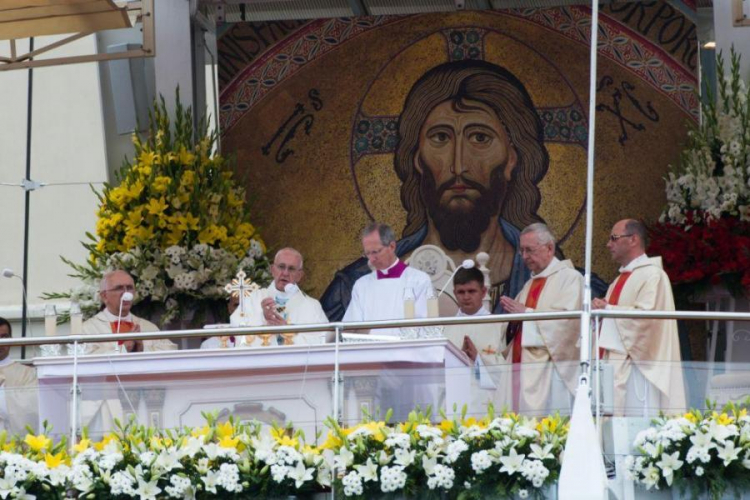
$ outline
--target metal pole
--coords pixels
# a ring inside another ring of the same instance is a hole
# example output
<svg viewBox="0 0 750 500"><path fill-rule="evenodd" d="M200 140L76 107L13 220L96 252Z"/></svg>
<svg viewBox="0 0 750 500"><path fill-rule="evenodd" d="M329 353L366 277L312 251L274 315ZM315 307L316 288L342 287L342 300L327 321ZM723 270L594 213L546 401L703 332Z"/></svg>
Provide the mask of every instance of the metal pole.
<svg viewBox="0 0 750 500"><path fill-rule="evenodd" d="M598 29L598 2L593 0L592 8L590 63L589 110L589 119L587 165L586 230L585 251L585 263L583 309L581 316L581 356L582 374L587 374L590 364L589 352L591 347L590 330L591 304L591 266L593 234L594 169L595 139L596 89L597 59ZM580 383L588 383L588 379L583 375Z"/></svg>
<svg viewBox="0 0 750 500"><path fill-rule="evenodd" d="M28 71L27 112L26 163L26 178L27 182L31 182L31 155L33 92L33 68L30 67ZM29 241L30 213L30 190L25 188L24 234L22 279L24 291L28 289L28 263ZM21 335L24 339L27 334L27 326L28 306L25 294L22 304L22 331ZM33 52L34 48L34 37L29 38L29 52ZM22 345L21 354L21 359L25 359L26 355L26 348Z"/></svg>
<svg viewBox="0 0 750 500"><path fill-rule="evenodd" d="M341 327L338 323L334 328L335 338L334 363L334 374L333 397L333 415L337 422L341 422L339 415L339 392L340 390L339 383L340 374L339 357Z"/></svg>
<svg viewBox="0 0 750 500"><path fill-rule="evenodd" d="M77 442L78 397L78 379L77 374L78 352L78 343L77 341L73 343L73 371L72 394L71 406L70 441L70 450L72 451Z"/></svg>

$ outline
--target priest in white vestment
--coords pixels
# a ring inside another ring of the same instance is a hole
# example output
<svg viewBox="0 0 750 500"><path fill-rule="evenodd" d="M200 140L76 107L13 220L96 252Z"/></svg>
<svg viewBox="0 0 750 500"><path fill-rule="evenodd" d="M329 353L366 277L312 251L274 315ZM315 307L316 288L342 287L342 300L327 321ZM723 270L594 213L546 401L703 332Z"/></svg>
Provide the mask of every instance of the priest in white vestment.
<svg viewBox="0 0 750 500"><path fill-rule="evenodd" d="M105 274L100 284L100 297L104 305L104 309L83 323L82 334L87 335L114 333L156 332L160 329L154 324L131 313L132 299L123 298L124 293L135 294L134 280L126 271L118 270ZM156 340L133 340L92 343L86 343L86 354L113 354L117 352L144 352L176 350L178 345L167 339Z"/></svg>
<svg viewBox="0 0 750 500"><path fill-rule="evenodd" d="M276 253L271 269L274 280L268 287L255 291L244 302L243 310L237 309L231 316L232 325L255 326L277 326L289 324L295 325L328 323L328 319L318 300L308 296L298 286L304 275L302 254L293 248L283 248ZM319 344L325 342L325 332L309 332L311 333L281 334L282 342L289 344ZM259 336L247 335L240 340L240 346L262 346L262 340Z"/></svg>
<svg viewBox="0 0 750 500"><path fill-rule="evenodd" d="M507 364L500 354L505 349L505 335L500 323L488 323L484 324L460 325L447 325L443 333L454 345L466 353L474 363L471 379L471 386L467 388L463 403L467 405L468 414L477 418L483 417L487 411L487 404L492 402L498 385L508 380ZM470 269L460 268L456 273L453 280L453 292L459 307L457 317L468 317L485 316L491 314L482 302L488 290L484 283L484 274L475 267Z"/></svg>
<svg viewBox="0 0 750 500"><path fill-rule="evenodd" d="M508 356L514 367L511 399L515 409L527 414L548 414L557 411L570 411L577 384L579 349L577 345L580 334L580 320L567 320L524 321L514 333ZM500 297L505 312L516 314L530 312L573 311L582 309L583 277L574 267L570 260L561 261L555 257L556 242L554 236L545 224L535 223L525 228L521 233L519 249L524 262L532 274L516 298Z"/></svg>
<svg viewBox="0 0 750 500"><path fill-rule="evenodd" d="M364 253L373 272L359 278L353 286L351 299L343 318L343 322L352 322L405 319L405 299L414 300L414 318L423 318L427 317L427 298L434 292L430 278L426 273L408 266L396 256L396 235L389 226L381 223L372 223L363 230L361 239ZM401 332L396 328L370 330L372 334L378 335L399 336Z"/></svg>
<svg viewBox="0 0 750 500"><path fill-rule="evenodd" d="M604 360L614 367L614 411L616 415L637 416L653 416L661 410L667 413L682 413L686 405L676 320L636 319L619 319L607 318L602 321L599 340ZM607 246L614 261L620 265L619 276L610 286L605 299L593 299L592 309L659 311L675 311L670 280L662 268L661 257L649 258L645 253L647 241L647 230L643 223L629 219L620 221L613 226Z"/></svg>
<svg viewBox="0 0 750 500"><path fill-rule="evenodd" d="M1 346L0 351L0 429L5 430L10 434L26 434L25 426L29 425L35 432L39 430L38 403L39 398L37 377L35 369L17 362L10 358L10 346ZM12 337L11 324L4 318L0 318L0 338L7 339Z"/></svg>

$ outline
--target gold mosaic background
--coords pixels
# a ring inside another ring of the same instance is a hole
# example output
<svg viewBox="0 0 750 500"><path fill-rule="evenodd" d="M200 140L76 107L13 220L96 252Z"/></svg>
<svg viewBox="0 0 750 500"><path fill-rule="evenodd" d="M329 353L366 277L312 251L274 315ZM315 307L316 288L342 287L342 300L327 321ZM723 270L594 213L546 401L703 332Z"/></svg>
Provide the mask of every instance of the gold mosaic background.
<svg viewBox="0 0 750 500"><path fill-rule="evenodd" d="M263 237L271 247L294 246L304 254L307 277L303 285L316 298L322 294L335 272L360 256L358 233L369 220L356 195L350 163L351 134L359 104L367 114L394 115L401 111L406 93L423 72L445 61L445 38L430 33L450 27L484 27L513 35L488 34L484 59L507 68L524 83L537 107L570 105L576 96L588 114L589 48L554 32L509 16L463 13L412 16L367 32L342 44L338 49L304 67L299 73L283 82L240 120L223 139L223 151L236 154L238 169L245 175ZM621 126L613 113L597 112L595 216L593 263L595 271L606 280L611 280L616 270L604 245L612 223L629 216L655 221L665 202L663 178L669 163L676 161L686 136L687 114L645 82L612 61L600 58L598 76L609 75L618 86L624 80L636 86L633 92L642 103L650 102L660 115L658 123L645 120L625 97L621 103L623 115L646 124L646 131L627 129L629 138L623 147L618 141ZM585 198L586 152L580 145L547 143L551 165L540 186L543 198L539 213L559 236L573 227ZM393 154L363 156L354 168L365 202L375 218L392 225L400 234L406 215L399 198L400 182L393 170ZM282 165L263 153L260 148L269 141L300 101L310 110L309 89L318 89L324 107L315 113L309 136L300 129L287 146L295 151ZM583 266L584 224L584 214L561 249L578 266ZM597 102L612 105L611 88L597 95Z"/></svg>

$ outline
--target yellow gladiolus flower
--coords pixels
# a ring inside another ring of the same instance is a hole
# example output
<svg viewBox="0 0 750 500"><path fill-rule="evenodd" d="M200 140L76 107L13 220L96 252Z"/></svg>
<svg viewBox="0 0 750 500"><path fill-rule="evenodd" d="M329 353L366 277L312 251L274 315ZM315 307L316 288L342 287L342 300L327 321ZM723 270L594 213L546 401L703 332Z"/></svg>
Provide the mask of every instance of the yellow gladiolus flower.
<svg viewBox="0 0 750 500"><path fill-rule="evenodd" d="M136 181L126 188L126 192L130 199L135 199L139 198L144 189L144 184L140 180L136 180Z"/></svg>
<svg viewBox="0 0 750 500"><path fill-rule="evenodd" d="M52 456L50 453L46 453L45 458L45 462L47 466L51 469L53 469L64 463L65 459L64 452L60 452Z"/></svg>
<svg viewBox="0 0 750 500"><path fill-rule="evenodd" d="M83 439L75 445L73 447L74 451L78 453L82 452L89 448L90 444L91 446L91 441L88 439Z"/></svg>
<svg viewBox="0 0 750 500"><path fill-rule="evenodd" d="M33 451L38 452L44 450L49 450L52 445L52 440L46 436L42 434L38 435L27 434L24 441Z"/></svg>
<svg viewBox="0 0 750 500"><path fill-rule="evenodd" d="M167 206L168 206L165 201L163 197L157 200L152 198L149 202L146 207L149 214L154 215L159 215L166 210Z"/></svg>
<svg viewBox="0 0 750 500"><path fill-rule="evenodd" d="M152 187L157 193L161 193L165 192L168 188L172 181L171 177L161 176L157 176L153 182Z"/></svg>
<svg viewBox="0 0 750 500"><path fill-rule="evenodd" d="M291 438L289 436L285 435L278 441L280 446L282 446L297 447L299 443L297 439Z"/></svg>
<svg viewBox="0 0 750 500"><path fill-rule="evenodd" d="M715 411L713 414L714 419L716 420L719 425L723 425L725 426L731 424L734 420L734 418L730 416L726 413L721 413L719 416Z"/></svg>
<svg viewBox="0 0 750 500"><path fill-rule="evenodd" d="M138 159L140 164L144 167L150 167L157 163L158 163L158 155L152 151L143 151ZM145 175L150 175L150 168L149 173Z"/></svg>
<svg viewBox="0 0 750 500"><path fill-rule="evenodd" d="M195 179L195 172L191 170L188 170L184 171L181 177L180 184L183 186L190 186L194 183Z"/></svg>
<svg viewBox="0 0 750 500"><path fill-rule="evenodd" d="M696 423L697 421L697 417L692 413L685 413L683 417L692 423Z"/></svg>
<svg viewBox="0 0 750 500"><path fill-rule="evenodd" d="M187 150L183 145L179 152L179 156L178 156L180 164L185 165L192 165L195 160L195 155Z"/></svg>

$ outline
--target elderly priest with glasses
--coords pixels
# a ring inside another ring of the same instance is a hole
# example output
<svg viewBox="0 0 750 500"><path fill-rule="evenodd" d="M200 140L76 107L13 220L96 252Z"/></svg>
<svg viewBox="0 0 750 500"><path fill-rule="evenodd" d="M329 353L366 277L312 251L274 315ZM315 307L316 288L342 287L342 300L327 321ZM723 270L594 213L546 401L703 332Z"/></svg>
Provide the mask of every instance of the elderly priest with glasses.
<svg viewBox="0 0 750 500"><path fill-rule="evenodd" d="M351 299L343 318L343 322L352 322L405 319L409 317L422 318L427 317L427 299L433 291L430 277L424 272L409 266L396 256L396 238L393 230L390 226L380 223L371 223L361 232L361 240L363 248L363 254L368 260L368 264L373 271L359 278L353 286ZM371 333L379 335L399 336L399 329L395 328L373 330ZM408 304L413 305L414 311L407 311Z"/></svg>
<svg viewBox="0 0 750 500"><path fill-rule="evenodd" d="M100 284L100 297L104 306L103 310L85 322L82 331L83 335L91 335L113 333L155 332L160 331L156 325L131 313L135 290L134 280L128 273L122 270L116 270L106 273L103 277ZM156 340L132 340L92 343L86 344L86 354L111 354L117 352L142 352L176 350L178 346L166 338Z"/></svg>
<svg viewBox="0 0 750 500"><path fill-rule="evenodd" d="M304 276L303 257L295 248L288 247L278 250L271 266L271 273L274 279L268 287L253 292L248 299L244 301L244 307L232 313L231 320L232 325L249 326L278 326L290 324L321 324L329 322L318 300L308 296L298 286ZM310 332L297 334L281 334L284 344L317 344L325 342L325 333ZM258 336L247 335L240 340L239 345L243 347L253 347L264 345Z"/></svg>
<svg viewBox="0 0 750 500"><path fill-rule="evenodd" d="M513 365L511 395L505 399L509 404L512 400L514 410L538 414L570 409L577 382L576 378L579 354L577 344L580 334L580 320L525 321L508 326L509 358ZM570 260L561 261L555 256L556 240L547 225L535 222L521 232L519 250L525 264L531 272L531 276L515 299L505 296L501 297L501 303L506 313L573 311L582 309L583 277L574 267Z"/></svg>

